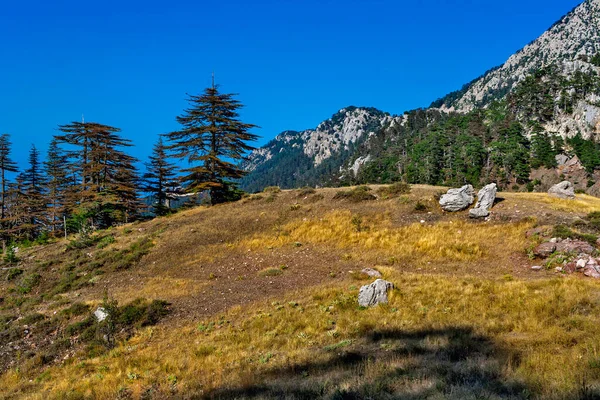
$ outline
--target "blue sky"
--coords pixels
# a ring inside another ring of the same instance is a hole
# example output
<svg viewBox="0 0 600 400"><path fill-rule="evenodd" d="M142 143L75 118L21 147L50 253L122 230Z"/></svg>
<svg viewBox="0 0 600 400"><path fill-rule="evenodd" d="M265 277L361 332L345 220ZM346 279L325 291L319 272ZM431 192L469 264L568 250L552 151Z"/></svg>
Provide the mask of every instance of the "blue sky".
<svg viewBox="0 0 600 400"><path fill-rule="evenodd" d="M210 84L212 70L223 91L237 93L244 104L243 121L259 125L260 146L285 129L310 129L346 105L371 106L395 114L426 105L505 61L512 54L549 28L554 22L578 4L580 0L507 0L495 2L476 0L436 1L359 0L154 1L4 1L0 2L0 132L12 135L14 158L24 166L31 142L44 152L58 125L82 118L122 128L124 136L135 142L134 155L145 160L158 135L178 128L174 118L185 108L185 93L197 93Z"/></svg>

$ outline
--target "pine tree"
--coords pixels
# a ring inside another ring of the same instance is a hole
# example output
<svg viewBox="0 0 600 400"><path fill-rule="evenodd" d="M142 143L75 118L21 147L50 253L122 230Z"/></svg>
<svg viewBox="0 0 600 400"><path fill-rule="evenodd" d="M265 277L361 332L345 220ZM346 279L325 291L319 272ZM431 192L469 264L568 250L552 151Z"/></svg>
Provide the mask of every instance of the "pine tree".
<svg viewBox="0 0 600 400"><path fill-rule="evenodd" d="M35 239L47 225L46 216L47 200L45 194L45 188L46 180L39 157L39 152L33 144L29 154L29 166L22 175L21 179L22 183L23 203L26 213L26 226L24 229L28 239Z"/></svg>
<svg viewBox="0 0 600 400"><path fill-rule="evenodd" d="M222 94L214 84L200 95L189 95L188 101L192 107L185 110L183 115L177 117L177 121L183 126L183 130L172 132L166 135L171 143L167 148L173 151L173 156L182 159L187 159L193 166L182 171L187 174L181 178L189 192L196 193L208 190L211 196L211 203L216 204L229 200L235 187L234 180L244 177L245 173L236 163L244 159L246 153L254 148L247 143L256 140L257 136L249 132L255 125L240 122L238 111L242 106L240 102L234 98L234 94Z"/></svg>
<svg viewBox="0 0 600 400"><path fill-rule="evenodd" d="M137 213L139 206L137 194L138 178L135 166L136 159L126 154L120 148L131 146L131 142L119 136L120 129L96 123L73 122L58 129L65 134L56 136L57 142L69 145L75 149L67 153L72 163L76 167L73 177L79 181L69 197L67 203L69 208L76 209L76 214L82 219L88 218L92 225L108 226L115 222L126 222Z"/></svg>
<svg viewBox="0 0 600 400"><path fill-rule="evenodd" d="M7 182L6 173L9 172L17 172L18 170L16 163L10 158L10 154L11 148L10 138L8 134L2 134L0 137L0 184L1 188L0 197L0 204L1 210L0 215L0 219L4 220L6 213L6 199L5 201L6 193Z"/></svg>
<svg viewBox="0 0 600 400"><path fill-rule="evenodd" d="M157 204L154 207L154 213L157 215L164 215L168 213L170 208L170 200L173 199L173 190L176 185L177 167L173 164L169 163L164 142L161 135L154 146L152 155L149 158L149 162L145 164L147 170L142 179L144 191L153 195Z"/></svg>
<svg viewBox="0 0 600 400"><path fill-rule="evenodd" d="M59 229L67 212L66 205L66 199L69 188L69 167L68 158L59 147L56 140L52 140L49 147L46 160L44 163L44 171L47 178L46 186L46 190L48 201L48 213L47 218L50 232L55 232Z"/></svg>

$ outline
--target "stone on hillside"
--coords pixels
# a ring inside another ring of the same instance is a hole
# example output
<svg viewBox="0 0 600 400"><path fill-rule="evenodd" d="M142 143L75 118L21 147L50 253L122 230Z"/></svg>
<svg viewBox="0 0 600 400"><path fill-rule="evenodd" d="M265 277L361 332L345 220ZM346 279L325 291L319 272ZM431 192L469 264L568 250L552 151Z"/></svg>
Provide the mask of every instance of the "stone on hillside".
<svg viewBox="0 0 600 400"><path fill-rule="evenodd" d="M470 211L469 215L473 218L484 218L489 216L489 211L492 207L496 199L497 187L498 186L494 183L487 185L480 190L478 194L478 200L475 208Z"/></svg>
<svg viewBox="0 0 600 400"><path fill-rule="evenodd" d="M94 315L96 318L98 322L103 322L108 316L109 315L107 311L102 307L98 307L94 313Z"/></svg>
<svg viewBox="0 0 600 400"><path fill-rule="evenodd" d="M441 197L439 203L443 210L451 212L456 212L464 210L470 206L474 201L474 193L472 185L466 185L462 187L457 189L451 189L445 194Z"/></svg>
<svg viewBox="0 0 600 400"><path fill-rule="evenodd" d="M489 216L491 214L490 213L487 209L481 208L474 208L469 211L469 216L472 218L485 218Z"/></svg>
<svg viewBox="0 0 600 400"><path fill-rule="evenodd" d="M542 258L548 257L555 252L556 248L556 243L546 242L537 246L534 250L534 255L538 257L544 257Z"/></svg>
<svg viewBox="0 0 600 400"><path fill-rule="evenodd" d="M551 187L548 193L553 196L564 199L575 199L574 185L568 181L564 181Z"/></svg>
<svg viewBox="0 0 600 400"><path fill-rule="evenodd" d="M587 254L588 255L592 254L595 250L594 246L591 245L587 242L579 240L574 240L566 239L562 241L557 243L556 244L555 251L567 253Z"/></svg>
<svg viewBox="0 0 600 400"><path fill-rule="evenodd" d="M372 268L364 268L361 272L369 277L380 278L382 277L382 274L378 271Z"/></svg>
<svg viewBox="0 0 600 400"><path fill-rule="evenodd" d="M585 276L591 277L596 279L600 279L600 268L597 264L593 265L588 265L584 268L583 272Z"/></svg>
<svg viewBox="0 0 600 400"><path fill-rule="evenodd" d="M491 184L487 185L480 190L478 194L478 200L475 208L483 208L487 210L491 209L493 206L496 198L497 190L497 186L495 182Z"/></svg>
<svg viewBox="0 0 600 400"><path fill-rule="evenodd" d="M394 287L392 283L381 279L378 279L371 284L361 287L358 297L358 302L360 306L365 307L370 307L375 306L382 303L387 303L388 299L387 292Z"/></svg>
<svg viewBox="0 0 600 400"><path fill-rule="evenodd" d="M557 166L562 166L566 164L569 160L569 158L567 155L563 154L559 154L555 156L555 157L557 164Z"/></svg>

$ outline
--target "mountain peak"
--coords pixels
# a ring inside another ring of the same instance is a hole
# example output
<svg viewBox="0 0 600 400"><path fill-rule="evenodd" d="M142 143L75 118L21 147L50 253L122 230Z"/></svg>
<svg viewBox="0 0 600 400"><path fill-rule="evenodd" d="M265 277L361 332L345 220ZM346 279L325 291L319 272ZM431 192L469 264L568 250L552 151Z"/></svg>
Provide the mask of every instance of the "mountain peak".
<svg viewBox="0 0 600 400"><path fill-rule="evenodd" d="M494 68L461 89L433 103L432 106L445 111L455 111L466 112L478 107L484 107L492 101L503 98L510 91L523 79L533 71L555 63L566 61L573 61L583 57L592 57L600 52L600 0L586 0L563 17L538 38L513 55L501 66Z"/></svg>

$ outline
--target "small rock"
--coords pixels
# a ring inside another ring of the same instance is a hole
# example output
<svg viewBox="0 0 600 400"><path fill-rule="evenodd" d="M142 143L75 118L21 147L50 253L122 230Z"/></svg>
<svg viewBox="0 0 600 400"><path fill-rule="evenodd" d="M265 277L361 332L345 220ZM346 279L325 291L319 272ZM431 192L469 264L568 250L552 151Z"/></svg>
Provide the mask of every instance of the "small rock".
<svg viewBox="0 0 600 400"><path fill-rule="evenodd" d="M534 250L534 255L538 257L549 257L556 249L556 243L546 242L537 246Z"/></svg>
<svg viewBox="0 0 600 400"><path fill-rule="evenodd" d="M564 181L551 187L548 193L552 196L563 199L575 199L574 185L568 181Z"/></svg>
<svg viewBox="0 0 600 400"><path fill-rule="evenodd" d="M365 268L361 270L361 274L362 273L369 276L369 277L380 278L382 277L382 274L378 271L372 268Z"/></svg>
<svg viewBox="0 0 600 400"><path fill-rule="evenodd" d="M99 307L94 313L94 315L96 318L98 322L102 322L107 318L109 314L108 313L103 307Z"/></svg>
<svg viewBox="0 0 600 400"><path fill-rule="evenodd" d="M532 266L531 269L537 271L541 270L544 268L541 266Z"/></svg>
<svg viewBox="0 0 600 400"><path fill-rule="evenodd" d="M558 239L556 238L552 238L548 241L551 243L557 243L558 241Z"/></svg>
<svg viewBox="0 0 600 400"><path fill-rule="evenodd" d="M595 279L600 279L600 268L597 264L592 266L586 266L584 270L584 275Z"/></svg>
<svg viewBox="0 0 600 400"><path fill-rule="evenodd" d="M556 267L555 270L557 272L563 272L563 268L561 267Z"/></svg>
<svg viewBox="0 0 600 400"><path fill-rule="evenodd" d="M587 263L587 260L583 259L579 259L576 264L576 266L578 269L582 269L586 267Z"/></svg>
<svg viewBox="0 0 600 400"><path fill-rule="evenodd" d="M372 284L361 287L358 297L358 302L360 306L365 307L370 307L375 306L379 304L388 302L387 291L394 287L393 283L380 279L375 280Z"/></svg>
<svg viewBox="0 0 600 400"><path fill-rule="evenodd" d="M479 218L485 218L489 216L490 214L491 213L487 210L483 208L474 208L469 211L469 217L472 218L476 219Z"/></svg>

